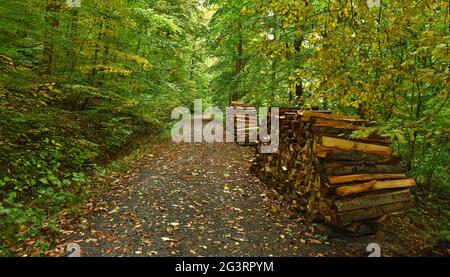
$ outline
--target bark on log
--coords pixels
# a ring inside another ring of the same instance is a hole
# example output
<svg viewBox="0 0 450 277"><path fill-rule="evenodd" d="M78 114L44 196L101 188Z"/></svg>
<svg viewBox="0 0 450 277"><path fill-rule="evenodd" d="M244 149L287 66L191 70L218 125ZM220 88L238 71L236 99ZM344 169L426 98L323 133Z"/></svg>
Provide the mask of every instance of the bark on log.
<svg viewBox="0 0 450 277"><path fill-rule="evenodd" d="M354 164L342 163L329 163L324 166L326 175L332 175L336 176L354 174L359 174L363 173L374 174L378 173L383 174L392 174L403 173L406 169L404 165L400 164L364 164L358 163Z"/></svg>
<svg viewBox="0 0 450 277"><path fill-rule="evenodd" d="M331 114L312 112L303 112L303 116L302 121L306 122L307 121L312 118L320 118L334 120L339 120L351 122L368 122L368 120L355 117L347 116L331 115Z"/></svg>
<svg viewBox="0 0 450 277"><path fill-rule="evenodd" d="M412 197L409 189L404 190L386 193L380 194L372 194L359 197L349 200L339 200L334 203L336 207L338 212L343 212L347 211L354 210L376 206L389 204L398 202L409 201L413 198Z"/></svg>
<svg viewBox="0 0 450 277"><path fill-rule="evenodd" d="M371 154L359 152L351 151L345 152L347 151L337 151L335 152L331 152L327 153L324 159L325 163L332 162L343 162L347 161L351 162L368 163L380 163L389 162L391 159L391 157L387 157L383 155ZM318 156L320 157L319 154L318 152Z"/></svg>
<svg viewBox="0 0 450 277"><path fill-rule="evenodd" d="M390 179L405 179L408 177L404 174L355 174L355 175L333 176L329 176L328 179L329 184L333 185L346 183L358 181L381 180Z"/></svg>
<svg viewBox="0 0 450 277"><path fill-rule="evenodd" d="M395 212L401 211L412 207L412 200L400 202L379 206L376 206L363 209L356 210L340 213L337 214L337 220L338 224L342 225L346 225L357 221L369 219L377 218L381 216Z"/></svg>

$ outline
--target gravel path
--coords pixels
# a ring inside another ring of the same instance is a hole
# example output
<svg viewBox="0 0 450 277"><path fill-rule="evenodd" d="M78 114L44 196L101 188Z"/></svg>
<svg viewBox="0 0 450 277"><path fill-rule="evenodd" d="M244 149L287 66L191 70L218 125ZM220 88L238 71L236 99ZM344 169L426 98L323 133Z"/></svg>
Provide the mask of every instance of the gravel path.
<svg viewBox="0 0 450 277"><path fill-rule="evenodd" d="M367 256L365 249L370 242L376 242L380 240L379 236L373 236L354 238L337 238L329 239L314 232L312 225L291 210L249 172L249 161L254 155L254 148L241 147L232 143L185 143L177 144L169 140L155 147L153 154L139 162L134 174L124 180L117 180L109 192L98 196L94 201L87 204L92 212L82 219L76 230L66 232L64 243L77 242L81 247L83 256L334 256L338 255ZM407 243L403 247L396 238L392 244L382 238L384 254L404 255Z"/></svg>

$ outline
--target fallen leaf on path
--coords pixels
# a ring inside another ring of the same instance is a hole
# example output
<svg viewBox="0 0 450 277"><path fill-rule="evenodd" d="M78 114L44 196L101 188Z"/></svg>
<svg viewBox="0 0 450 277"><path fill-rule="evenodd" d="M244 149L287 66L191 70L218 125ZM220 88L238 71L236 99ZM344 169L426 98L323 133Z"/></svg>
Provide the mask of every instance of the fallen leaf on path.
<svg viewBox="0 0 450 277"><path fill-rule="evenodd" d="M161 239L164 241L174 242L178 242L184 239L185 237L176 238L162 237Z"/></svg>

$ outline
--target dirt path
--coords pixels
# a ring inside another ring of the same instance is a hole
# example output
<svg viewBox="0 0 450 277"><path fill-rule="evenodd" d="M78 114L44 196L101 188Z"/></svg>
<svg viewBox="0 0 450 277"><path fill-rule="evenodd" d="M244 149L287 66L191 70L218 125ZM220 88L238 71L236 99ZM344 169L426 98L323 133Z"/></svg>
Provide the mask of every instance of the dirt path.
<svg viewBox="0 0 450 277"><path fill-rule="evenodd" d="M133 176L124 181L116 182L109 193L99 196L91 203L89 209L95 211L81 221L76 230L66 232L64 243L76 242L81 246L84 256L334 256L338 255L367 256L366 247L371 242L382 243L383 255L413 255L407 241L387 232L388 239L375 236L352 238L337 238L329 239L314 232L311 225L300 216L292 212L268 189L250 174L248 160L253 157L254 150L231 143L203 144L178 144L167 141L157 146L151 157L143 159Z"/></svg>

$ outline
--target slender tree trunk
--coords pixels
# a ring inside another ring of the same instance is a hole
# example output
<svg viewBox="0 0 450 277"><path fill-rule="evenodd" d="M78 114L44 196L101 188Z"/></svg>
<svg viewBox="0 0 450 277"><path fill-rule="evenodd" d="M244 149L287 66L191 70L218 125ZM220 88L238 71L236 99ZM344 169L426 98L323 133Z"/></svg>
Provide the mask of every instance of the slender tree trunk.
<svg viewBox="0 0 450 277"><path fill-rule="evenodd" d="M271 70L271 81L270 85L271 89L271 100L270 104L271 104L275 101L276 91L277 81L276 83L277 75L277 64L276 60L274 60L272 61Z"/></svg>
<svg viewBox="0 0 450 277"><path fill-rule="evenodd" d="M237 101L238 99L239 76L241 73L243 65L243 45L242 30L240 25L239 28L239 41L237 47L237 53L235 67L231 88L231 93L230 102L233 101Z"/></svg>
<svg viewBox="0 0 450 277"><path fill-rule="evenodd" d="M140 46L141 48L142 35L140 34L139 36L138 43L135 50L135 54L137 55L139 54Z"/></svg>
<svg viewBox="0 0 450 277"><path fill-rule="evenodd" d="M61 4L60 1L52 0L47 0L46 12L48 13L45 19L47 25L46 38L43 45L43 63L42 74L48 76L52 74L54 58L54 37L56 28L59 26L59 21L58 14L61 8Z"/></svg>
<svg viewBox="0 0 450 277"><path fill-rule="evenodd" d="M431 185L432 179L433 181L433 176L435 172L436 168L436 166L435 166L437 162L436 159L438 154L438 150L441 146L442 148L440 149L447 150L448 150L448 142L444 142L444 144L442 147L441 144L442 143L444 138L445 132L443 129L441 132L441 135L437 144L437 148L435 151L434 149L433 158L430 162L431 162L431 165L427 173L426 180L425 184L428 186Z"/></svg>
<svg viewBox="0 0 450 277"><path fill-rule="evenodd" d="M300 101L301 97L303 97L304 93L303 85L302 83L302 79L300 78L299 77L298 82L295 86L295 92L297 99L297 101Z"/></svg>
<svg viewBox="0 0 450 277"><path fill-rule="evenodd" d="M68 70L72 71L75 66L75 65L77 58L77 53L75 49L77 35L78 17L78 10L76 9L72 9L71 12L71 21L69 29L69 39L71 44L67 46L66 53L66 59L71 62L69 62L64 64L64 72L65 74ZM68 78L70 84L71 76L71 71Z"/></svg>
<svg viewBox="0 0 450 277"><path fill-rule="evenodd" d="M109 22L107 17L103 17L104 20L105 30L102 34L102 39L104 44L103 63L105 65L109 63L110 46L109 44L106 36L109 30ZM101 76L103 77L107 76L105 75ZM110 75L109 77L111 77Z"/></svg>
<svg viewBox="0 0 450 277"><path fill-rule="evenodd" d="M416 131L413 132L413 137L410 143L410 151L406 168L408 171L412 169L413 169L414 164L413 160L415 155L415 145L417 138L417 136L418 132ZM417 121L419 120L422 106L422 100L420 88L419 87L418 93L418 97L417 101L416 108L415 120Z"/></svg>
<svg viewBox="0 0 450 277"><path fill-rule="evenodd" d="M297 82L295 85L295 92L296 100L299 104L301 100L301 99L304 95L303 81L300 77L297 81ZM294 47L296 51L297 55L301 52L301 46L303 41L303 37L300 37L299 39L295 41Z"/></svg>
<svg viewBox="0 0 450 277"><path fill-rule="evenodd" d="M91 77L90 75L91 80L91 84L93 83L97 72L97 67L98 57L100 50L100 41L102 38L103 20L100 21L98 36L97 35L97 40L95 44L94 58L91 73Z"/></svg>
<svg viewBox="0 0 450 277"><path fill-rule="evenodd" d="M194 43L193 45L192 52L190 56L190 67L189 72L190 80L193 80L196 66L197 62L196 57L195 59L196 48L196 44Z"/></svg>

